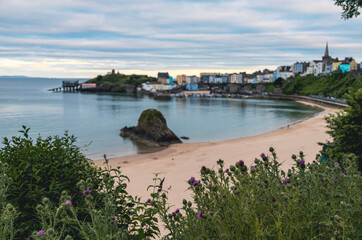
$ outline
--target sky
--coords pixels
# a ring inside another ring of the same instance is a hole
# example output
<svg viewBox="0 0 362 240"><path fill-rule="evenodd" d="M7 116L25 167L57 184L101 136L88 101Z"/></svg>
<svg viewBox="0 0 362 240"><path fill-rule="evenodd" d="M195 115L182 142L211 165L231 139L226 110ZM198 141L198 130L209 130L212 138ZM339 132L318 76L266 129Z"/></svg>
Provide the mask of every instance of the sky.
<svg viewBox="0 0 362 240"><path fill-rule="evenodd" d="M182 74L198 74L202 72L251 72L268 68L272 70L281 65L290 65L297 61L309 61L322 58L327 40L329 45L329 52L332 57L354 57L358 63L362 61L362 17L346 20L341 19L341 9L334 5L334 0L222 0L109 0L105 1L95 0L63 0L59 1L43 0L0 0L0 75L23 75L35 77L69 77L90 78L114 69L126 74L145 74L156 76L158 71L168 71L171 75Z"/></svg>

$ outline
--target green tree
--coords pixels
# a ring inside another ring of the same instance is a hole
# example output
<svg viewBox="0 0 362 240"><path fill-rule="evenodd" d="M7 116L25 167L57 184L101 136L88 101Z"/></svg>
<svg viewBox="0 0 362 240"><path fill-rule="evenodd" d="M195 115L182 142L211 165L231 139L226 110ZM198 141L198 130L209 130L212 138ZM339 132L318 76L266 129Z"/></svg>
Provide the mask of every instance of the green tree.
<svg viewBox="0 0 362 240"><path fill-rule="evenodd" d="M326 145L329 153L329 157L340 159L342 154L347 153L352 153L356 155L359 163L359 170L362 171L362 87L355 92L346 95L346 102L348 103L349 107L344 110L346 111L339 112L335 115L331 115L326 118L328 129L330 130L326 132L332 137L334 141L332 145Z"/></svg>
<svg viewBox="0 0 362 240"><path fill-rule="evenodd" d="M347 19L348 19L359 16L360 14L360 10L362 7L362 0L335 0L335 5L340 6L343 8L342 18Z"/></svg>

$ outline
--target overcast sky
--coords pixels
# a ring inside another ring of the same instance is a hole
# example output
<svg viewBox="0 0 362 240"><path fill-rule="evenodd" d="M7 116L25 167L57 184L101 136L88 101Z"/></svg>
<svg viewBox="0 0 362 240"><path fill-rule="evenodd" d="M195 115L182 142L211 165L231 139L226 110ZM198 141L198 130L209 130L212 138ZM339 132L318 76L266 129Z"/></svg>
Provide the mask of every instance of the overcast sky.
<svg viewBox="0 0 362 240"><path fill-rule="evenodd" d="M99 74L104 74L112 68L124 73L143 73L155 76L158 71L168 71L174 76L179 73L196 74L202 71L233 72L245 71L250 72L260 69L268 68L272 69L280 65L289 65L297 61L308 61L321 58L324 53L325 43L329 42L330 56L342 58L353 56L358 62L362 62L362 17L349 20L341 20L341 9L334 5L334 0L222 0L109 0L105 1L95 0L0 0L0 75L21 75L45 77L93 77Z"/></svg>

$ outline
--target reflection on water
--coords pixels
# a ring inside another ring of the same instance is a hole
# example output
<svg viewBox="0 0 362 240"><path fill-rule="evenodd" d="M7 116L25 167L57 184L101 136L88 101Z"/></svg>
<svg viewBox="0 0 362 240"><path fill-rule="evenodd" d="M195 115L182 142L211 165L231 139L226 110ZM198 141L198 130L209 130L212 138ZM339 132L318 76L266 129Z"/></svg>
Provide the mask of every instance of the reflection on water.
<svg viewBox="0 0 362 240"><path fill-rule="evenodd" d="M36 137L39 133L44 136L51 135L61 135L67 130L78 137L78 145L83 146L92 141L91 145L87 147L86 154L92 158L101 158L105 152L110 157L147 152L148 148L136 144L119 136L119 130L125 126L134 126L143 110L153 108L160 110L164 115L170 128L177 136L186 136L191 139L186 142L215 141L237 138L255 135L274 130L313 115L319 110L315 108L290 101L280 101L249 99L193 98L176 98L169 101L156 101L146 96L129 95L125 94L61 93L54 93L46 91L47 89L60 86L62 80L38 79L0 79L0 137L17 136L22 124L31 127L31 136Z"/></svg>

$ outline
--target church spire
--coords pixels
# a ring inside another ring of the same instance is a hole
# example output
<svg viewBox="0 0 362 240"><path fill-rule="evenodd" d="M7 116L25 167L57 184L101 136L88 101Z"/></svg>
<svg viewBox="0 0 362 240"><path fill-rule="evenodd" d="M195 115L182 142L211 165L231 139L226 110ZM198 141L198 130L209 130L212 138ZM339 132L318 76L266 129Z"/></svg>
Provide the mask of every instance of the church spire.
<svg viewBox="0 0 362 240"><path fill-rule="evenodd" d="M327 41L326 46L325 53L324 57L329 57L328 43Z"/></svg>

